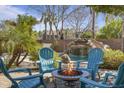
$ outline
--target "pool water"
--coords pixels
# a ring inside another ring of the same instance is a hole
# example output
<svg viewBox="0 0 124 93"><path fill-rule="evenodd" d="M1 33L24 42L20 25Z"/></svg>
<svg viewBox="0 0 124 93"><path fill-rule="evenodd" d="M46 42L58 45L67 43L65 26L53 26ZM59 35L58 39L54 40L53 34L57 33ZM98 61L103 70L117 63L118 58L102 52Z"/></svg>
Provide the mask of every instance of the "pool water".
<svg viewBox="0 0 124 93"><path fill-rule="evenodd" d="M87 61L88 60L88 56L81 56L69 54L69 58L70 57L72 61L76 61L80 60ZM59 57L62 53L63 52L59 52Z"/></svg>
<svg viewBox="0 0 124 93"><path fill-rule="evenodd" d="M72 61L76 61L80 60L87 61L88 57L86 56L79 56L70 54L69 57L70 57Z"/></svg>

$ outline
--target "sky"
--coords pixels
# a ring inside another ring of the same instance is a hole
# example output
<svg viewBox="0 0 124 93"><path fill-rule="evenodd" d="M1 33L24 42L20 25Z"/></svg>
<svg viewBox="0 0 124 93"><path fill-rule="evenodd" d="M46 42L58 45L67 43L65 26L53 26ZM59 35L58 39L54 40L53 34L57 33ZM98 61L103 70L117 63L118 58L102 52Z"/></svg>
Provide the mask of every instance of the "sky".
<svg viewBox="0 0 124 93"><path fill-rule="evenodd" d="M32 16L37 18L38 21L41 17L41 14L36 12L34 8L34 10L32 9L29 8L32 7L32 8L37 6L36 5L34 6L20 5L13 5L15 6L11 5L0 5L0 20L7 20L8 19L15 20L18 14L23 14L32 15ZM104 16L101 12L97 17L96 21L98 28L100 28L104 26L105 25ZM33 29L39 31L40 30L44 30L44 25L40 24L38 24L34 26ZM41 7L39 6L38 6L36 7Z"/></svg>

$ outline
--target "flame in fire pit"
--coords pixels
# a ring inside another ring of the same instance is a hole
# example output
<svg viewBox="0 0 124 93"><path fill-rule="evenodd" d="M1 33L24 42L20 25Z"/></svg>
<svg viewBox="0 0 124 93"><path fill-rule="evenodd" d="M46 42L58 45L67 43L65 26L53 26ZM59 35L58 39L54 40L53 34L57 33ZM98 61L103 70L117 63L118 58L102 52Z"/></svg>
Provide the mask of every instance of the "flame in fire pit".
<svg viewBox="0 0 124 93"><path fill-rule="evenodd" d="M81 75L82 73L82 72L75 69L74 70L74 66L73 62L71 62L67 64L67 69L61 70L60 73L62 75L68 76L72 76Z"/></svg>
<svg viewBox="0 0 124 93"><path fill-rule="evenodd" d="M71 74L73 70L73 63L71 62L67 64L67 70L66 70L68 74Z"/></svg>

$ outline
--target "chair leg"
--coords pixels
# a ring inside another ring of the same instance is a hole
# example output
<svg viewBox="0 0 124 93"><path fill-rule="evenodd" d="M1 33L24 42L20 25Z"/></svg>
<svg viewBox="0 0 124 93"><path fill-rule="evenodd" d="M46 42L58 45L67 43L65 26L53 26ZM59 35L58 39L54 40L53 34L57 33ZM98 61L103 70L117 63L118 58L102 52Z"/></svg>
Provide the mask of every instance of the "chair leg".
<svg viewBox="0 0 124 93"><path fill-rule="evenodd" d="M82 82L80 84L81 89L82 88L86 88L86 84Z"/></svg>
<svg viewBox="0 0 124 93"><path fill-rule="evenodd" d="M44 87L45 89L47 87L43 79L43 77L41 77L40 80Z"/></svg>
<svg viewBox="0 0 124 93"><path fill-rule="evenodd" d="M100 81L101 76L100 78L100 73L98 71L97 74Z"/></svg>
<svg viewBox="0 0 124 93"><path fill-rule="evenodd" d="M57 87L57 86L55 77L53 77L53 83L55 87L56 89Z"/></svg>

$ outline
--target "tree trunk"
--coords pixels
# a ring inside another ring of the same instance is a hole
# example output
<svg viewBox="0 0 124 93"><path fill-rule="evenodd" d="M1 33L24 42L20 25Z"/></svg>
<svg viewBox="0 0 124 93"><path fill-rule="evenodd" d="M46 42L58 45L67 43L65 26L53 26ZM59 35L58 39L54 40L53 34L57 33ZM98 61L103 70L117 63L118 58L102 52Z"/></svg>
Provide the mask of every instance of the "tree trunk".
<svg viewBox="0 0 124 93"><path fill-rule="evenodd" d="M62 19L61 31L62 34L63 28L64 20Z"/></svg>
<svg viewBox="0 0 124 93"><path fill-rule="evenodd" d="M122 18L122 42L121 45L122 43L121 48L124 53L124 15Z"/></svg>
<svg viewBox="0 0 124 93"><path fill-rule="evenodd" d="M58 31L58 26L54 24L56 30L57 38L58 40L59 36L59 32L58 34L59 29Z"/></svg>
<svg viewBox="0 0 124 93"><path fill-rule="evenodd" d="M51 24L51 28L52 34L52 39L56 40L55 39L55 35L52 28L53 26L52 22Z"/></svg>
<svg viewBox="0 0 124 93"><path fill-rule="evenodd" d="M63 8L62 15L61 28L60 35L60 39L63 39L63 31L64 19L64 5Z"/></svg>
<svg viewBox="0 0 124 93"><path fill-rule="evenodd" d="M63 40L64 38L64 37L63 34L64 36L63 31L63 27L64 21L62 17L61 29L60 34L60 39Z"/></svg>
<svg viewBox="0 0 124 93"><path fill-rule="evenodd" d="M17 57L17 54L19 53L13 53L13 55L8 64L7 65L8 70L9 69L15 61Z"/></svg>
<svg viewBox="0 0 124 93"><path fill-rule="evenodd" d="M92 36L94 40L95 37L95 11L92 10Z"/></svg>
<svg viewBox="0 0 124 93"><path fill-rule="evenodd" d="M47 40L47 23L45 23L45 38L43 39Z"/></svg>
<svg viewBox="0 0 124 93"><path fill-rule="evenodd" d="M18 60L17 56L18 58L18 53L21 51L20 48L17 48L21 46L17 45L14 49L12 57L9 61L9 63L7 65L8 70L16 60L17 58Z"/></svg>
<svg viewBox="0 0 124 93"><path fill-rule="evenodd" d="M50 34L49 32L50 40L53 39L53 35L54 35L52 28L52 23L51 22L49 23L50 29Z"/></svg>
<svg viewBox="0 0 124 93"><path fill-rule="evenodd" d="M19 64L21 64L26 57L27 57L28 53L26 53L23 58L22 58L20 62L19 61L17 65L19 66Z"/></svg>
<svg viewBox="0 0 124 93"><path fill-rule="evenodd" d="M2 56L2 51L3 53L2 48L2 41L0 41L0 56Z"/></svg>
<svg viewBox="0 0 124 93"><path fill-rule="evenodd" d="M21 54L21 52L19 52L18 55L16 62L15 61L16 66L20 66L18 64Z"/></svg>

